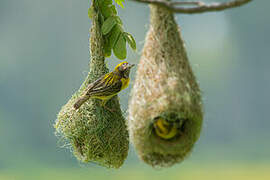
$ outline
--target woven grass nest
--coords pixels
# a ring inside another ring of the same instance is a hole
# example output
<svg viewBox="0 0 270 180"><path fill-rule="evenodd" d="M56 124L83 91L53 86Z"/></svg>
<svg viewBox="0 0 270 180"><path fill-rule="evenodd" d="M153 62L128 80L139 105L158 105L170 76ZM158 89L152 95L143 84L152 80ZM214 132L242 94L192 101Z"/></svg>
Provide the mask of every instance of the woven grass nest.
<svg viewBox="0 0 270 180"><path fill-rule="evenodd" d="M179 162L189 155L195 143L199 138L201 129L203 116L200 90L188 60L184 45L177 25L171 12L164 8L156 5L150 5L151 19L150 28L147 34L145 43L138 68L130 102L129 107L128 126L131 140L140 158L145 162L154 167L167 167ZM156 118L163 118L170 122L181 122L181 126L178 130L178 135L172 139L162 139L155 133L153 124Z"/></svg>
<svg viewBox="0 0 270 180"><path fill-rule="evenodd" d="M110 168L119 168L127 157L129 145L127 128L125 122L125 120L122 114L117 96L114 97L105 105L109 108L115 111L112 113L100 105L100 100L90 99L77 110L75 110L73 106L76 101L84 92L89 83L91 83L102 75L108 72L108 70L104 62L104 52L103 41L98 18L97 12L93 11L92 24L90 35L90 50L91 56L90 67L90 71L81 87L62 108L59 113L55 124L56 134L63 140L68 143L77 159L83 162L95 162L100 165Z"/></svg>

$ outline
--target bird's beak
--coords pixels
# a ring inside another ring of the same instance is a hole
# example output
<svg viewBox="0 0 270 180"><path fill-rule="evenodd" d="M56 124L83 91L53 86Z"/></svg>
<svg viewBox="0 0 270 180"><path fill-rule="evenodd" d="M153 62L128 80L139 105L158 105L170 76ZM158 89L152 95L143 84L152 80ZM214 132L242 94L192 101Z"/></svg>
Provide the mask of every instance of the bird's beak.
<svg viewBox="0 0 270 180"><path fill-rule="evenodd" d="M136 65L134 64L129 64L128 68L130 69Z"/></svg>

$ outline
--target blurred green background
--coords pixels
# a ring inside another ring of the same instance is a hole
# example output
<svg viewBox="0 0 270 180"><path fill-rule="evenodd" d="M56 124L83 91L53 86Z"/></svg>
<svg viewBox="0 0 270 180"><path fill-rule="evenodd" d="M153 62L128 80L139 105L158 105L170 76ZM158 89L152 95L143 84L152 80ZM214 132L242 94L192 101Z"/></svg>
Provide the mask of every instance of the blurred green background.
<svg viewBox="0 0 270 180"><path fill-rule="evenodd" d="M54 135L53 125L59 110L79 87L87 75L89 54L88 47L89 28L91 23L87 15L89 4L88 0L0 0L0 180L73 179L157 179L241 179L270 179L270 121L269 117L270 97L270 61L269 57L270 47L270 13L269 9L270 1L264 0L257 0L243 7L222 12L199 15L176 15L177 21L181 27L191 64L200 84L203 94L205 116L202 134L191 156L182 163L168 169L156 170L140 162L131 145L128 158L121 170L108 170L93 164L82 164L75 159L69 149L60 148L61 144ZM135 36L138 46L138 52L129 51L127 61L138 64L140 53L149 24L149 10L146 5L127 1L124 9L118 8L126 30ZM120 93L122 108L126 112L130 88ZM110 69L120 61L113 57L107 60ZM133 83L135 73L133 69L131 87Z"/></svg>

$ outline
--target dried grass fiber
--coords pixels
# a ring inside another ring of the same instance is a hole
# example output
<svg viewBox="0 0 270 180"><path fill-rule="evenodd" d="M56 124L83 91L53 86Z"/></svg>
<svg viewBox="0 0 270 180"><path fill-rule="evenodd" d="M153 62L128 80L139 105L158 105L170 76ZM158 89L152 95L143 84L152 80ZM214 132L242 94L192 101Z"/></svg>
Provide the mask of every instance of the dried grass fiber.
<svg viewBox="0 0 270 180"><path fill-rule="evenodd" d="M188 60L183 41L180 34L180 31L175 21L173 14L166 9L155 5L150 5L151 19L150 28L147 34L145 43L138 68L129 106L128 126L130 134L130 138L135 147L136 151L141 159L148 164L154 167L167 167L179 162L189 155L195 143L199 138L201 129L203 116L200 90ZM156 135L153 129L154 120L160 116L171 122L175 122L184 119L184 122L179 130L179 136L169 140L162 139Z"/></svg>

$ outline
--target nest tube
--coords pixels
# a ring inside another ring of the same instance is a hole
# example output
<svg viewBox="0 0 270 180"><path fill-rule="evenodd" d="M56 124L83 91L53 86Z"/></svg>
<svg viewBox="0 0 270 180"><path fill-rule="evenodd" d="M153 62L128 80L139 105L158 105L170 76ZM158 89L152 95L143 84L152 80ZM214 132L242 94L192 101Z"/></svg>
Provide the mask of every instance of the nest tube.
<svg viewBox="0 0 270 180"><path fill-rule="evenodd" d="M109 71L105 64L103 39L100 26L100 20L96 4L96 0L92 1L92 2L93 15L92 13L92 26L90 30L90 39L89 37L91 59L90 62L90 71L80 88L62 108L59 113L55 123L56 135L66 142L71 146L73 153L77 159L83 162L94 162L100 165L110 168L119 168L123 163L127 156L129 147L128 134L125 122L117 96L110 99L106 105L109 108L114 110L113 113L101 106L99 100L95 99L90 99L77 110L75 110L73 106L77 99L83 95L89 83L90 83Z"/></svg>
<svg viewBox="0 0 270 180"><path fill-rule="evenodd" d="M157 5L150 5L150 17L151 19L150 28L147 34L141 58L139 64L129 104L128 127L131 141L135 147L136 151L141 159L148 164L154 167L167 167L179 162L189 155L195 143L199 138L202 125L203 115L202 108L201 95L199 87L188 60L183 41L181 37L180 31L175 21L174 16L170 11ZM158 136L154 122L160 119L165 119L166 123L177 124L177 133L173 138L167 139Z"/></svg>

